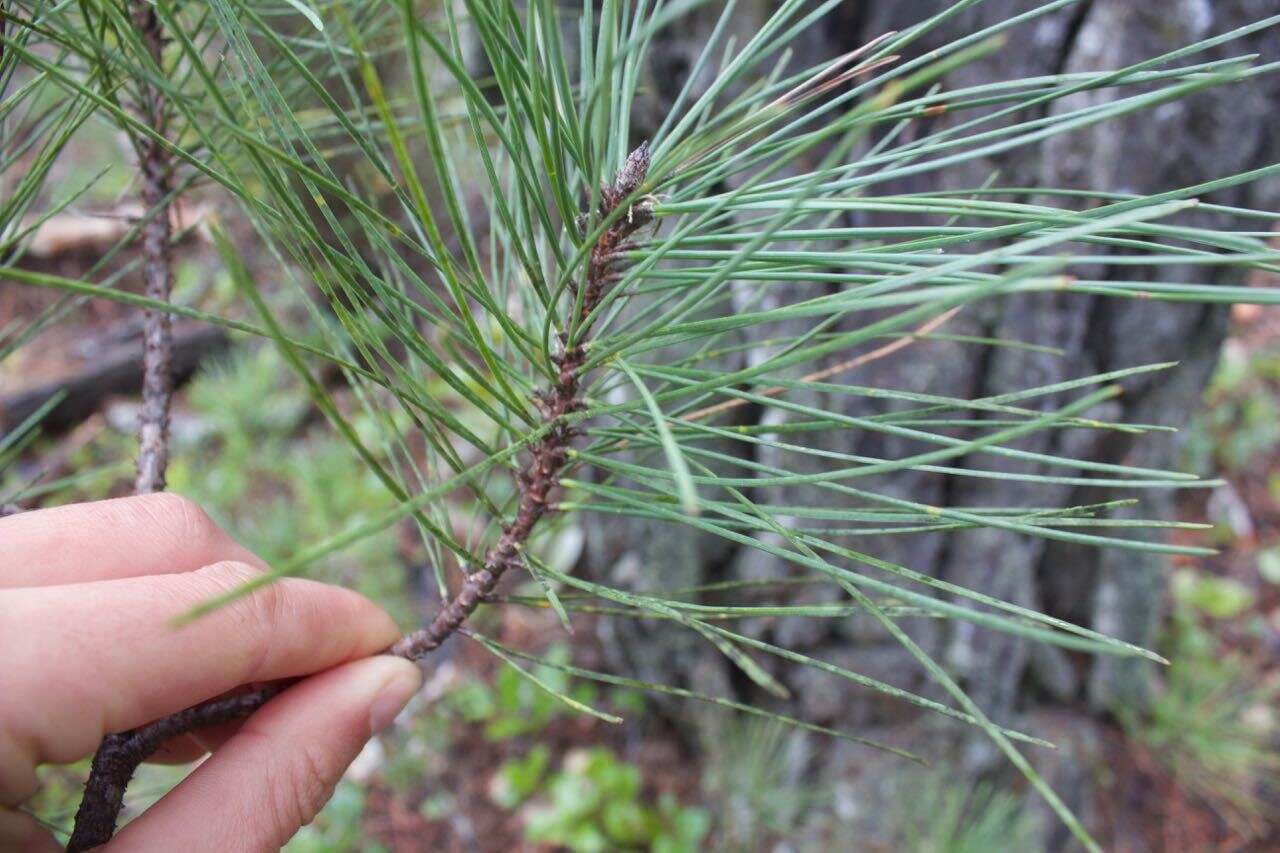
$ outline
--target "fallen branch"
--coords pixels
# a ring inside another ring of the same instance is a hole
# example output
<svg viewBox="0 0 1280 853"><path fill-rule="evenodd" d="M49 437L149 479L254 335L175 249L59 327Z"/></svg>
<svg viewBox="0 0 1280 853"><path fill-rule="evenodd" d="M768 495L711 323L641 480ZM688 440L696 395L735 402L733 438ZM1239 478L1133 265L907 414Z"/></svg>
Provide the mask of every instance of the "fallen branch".
<svg viewBox="0 0 1280 853"><path fill-rule="evenodd" d="M87 213L60 213L33 225L31 219L23 221L20 230L32 229L30 235L23 245L23 254L25 259L48 260L69 255L98 255L109 250L128 235L137 222L147 215L149 209L135 202L116 206L110 210ZM212 213L211 207L201 204L184 204L175 200L166 205L171 233L180 241L185 237L207 235L207 230L201 225Z"/></svg>
<svg viewBox="0 0 1280 853"><path fill-rule="evenodd" d="M16 428L58 393L64 398L41 419L40 428L46 434L56 434L70 430L93 415L110 397L135 393L143 371L143 354L131 347L127 350L111 351L93 361L86 370L67 376L0 398L0 435ZM228 349L231 341L223 329L205 326L178 328L173 334L170 367L175 386L185 382L202 362Z"/></svg>

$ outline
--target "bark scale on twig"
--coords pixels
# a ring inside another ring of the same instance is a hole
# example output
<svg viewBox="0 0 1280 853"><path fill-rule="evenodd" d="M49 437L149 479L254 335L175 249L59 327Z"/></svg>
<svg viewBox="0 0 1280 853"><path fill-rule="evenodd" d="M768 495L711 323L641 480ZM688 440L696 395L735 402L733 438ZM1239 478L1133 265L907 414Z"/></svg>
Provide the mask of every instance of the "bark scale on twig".
<svg viewBox="0 0 1280 853"><path fill-rule="evenodd" d="M606 228L592 248L574 327L560 336L565 350L555 358L559 370L551 387L535 399L548 430L530 449L529 458L516 476L520 497L514 518L485 556L479 569L470 574L460 590L426 626L402 638L386 652L416 662L444 643L493 591L502 575L521 566L521 555L538 522L551 509L550 494L558 487L568 460L570 445L578 433L568 417L583 408L581 384L591 317L609 285L617 279L619 266L631 235L653 220L649 202L638 202ZM209 725L248 716L281 692L288 683L278 683L254 691L212 700L128 732L107 736L95 757L67 850L80 852L106 843L113 835L127 785L137 767L169 738ZM600 215L603 221L613 214L642 185L649 168L649 149L644 143L630 154L611 186L601 188Z"/></svg>

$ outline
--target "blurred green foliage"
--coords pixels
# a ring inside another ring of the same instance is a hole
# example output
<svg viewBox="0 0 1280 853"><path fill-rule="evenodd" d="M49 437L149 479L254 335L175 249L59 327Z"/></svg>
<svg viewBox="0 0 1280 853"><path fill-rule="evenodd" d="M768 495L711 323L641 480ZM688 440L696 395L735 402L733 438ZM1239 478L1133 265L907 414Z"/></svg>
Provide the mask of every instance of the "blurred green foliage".
<svg viewBox="0 0 1280 853"><path fill-rule="evenodd" d="M273 347L238 352L232 359L200 372L185 395L197 433L192 443L176 454L169 471L170 488L197 500L222 525L269 563L277 563L338 530L385 511L394 501L348 445L318 423L309 424L310 400ZM310 576L352 587L376 601L408 625L415 619L392 529L360 541L309 569Z"/></svg>
<svg viewBox="0 0 1280 853"><path fill-rule="evenodd" d="M495 679L493 689L494 707L486 722L485 736L491 740L502 740L518 736L539 733L555 717L572 712L570 708L554 696L542 689L508 665L502 668ZM552 689L570 696L587 705L595 704L598 689L593 684L581 682L571 685L569 677L565 672L544 666L535 667L534 674ZM570 651L565 643L556 643L548 650L547 658L560 663L569 663Z"/></svg>
<svg viewBox="0 0 1280 853"><path fill-rule="evenodd" d="M467 722L484 724L485 737L492 742L538 734L555 719L576 713L569 706L508 665L501 668L491 685L478 680L469 680L451 691L442 701L445 710ZM580 681L573 682L567 673L546 665L532 666L532 674L550 689L590 706L599 705L600 691L594 683ZM617 712L638 714L644 709L643 696L634 690L615 689L609 691L607 704ZM554 663L569 664L571 656L570 646L562 641L549 646L544 657Z"/></svg>
<svg viewBox="0 0 1280 853"><path fill-rule="evenodd" d="M1280 692L1280 680L1274 672L1268 675L1238 652L1224 652L1221 638L1203 624L1203 616L1239 615L1235 593L1229 593L1225 604L1220 589L1206 594L1203 577L1197 585L1175 584L1175 606L1163 650L1170 661L1161 691L1142 714L1124 706L1115 710L1129 735L1146 746L1169 768L1181 786L1212 804L1239 832L1259 832L1270 818L1257 787L1280 770L1280 749L1276 747L1277 722L1274 703Z"/></svg>
<svg viewBox="0 0 1280 853"><path fill-rule="evenodd" d="M1280 585L1280 545L1260 551L1257 556L1259 576L1266 582L1275 585Z"/></svg>
<svg viewBox="0 0 1280 853"><path fill-rule="evenodd" d="M384 512L395 501L348 445L313 417L308 397L273 347L238 348L233 356L204 367L188 385L173 424L173 453L168 472L169 489L198 501L221 526L272 565L338 530ZM386 530L308 566L308 576L353 588L376 601L406 626L417 621L393 530ZM126 476L136 453L136 438L123 432L108 431L90 444L76 449L68 461L73 470L116 470ZM96 477L59 492L51 503L100 499L116 493L117 480ZM355 412L351 419L359 425L366 418Z"/></svg>
<svg viewBox="0 0 1280 853"><path fill-rule="evenodd" d="M383 745L375 778L428 821L445 820L460 807L456 793L441 787L444 779L436 774L445 767L438 759L456 749L475 749L477 743L512 742L518 746L532 742L554 722L576 712L509 666L502 666L491 683L470 676L450 684L444 692L401 725L379 737ZM489 782L489 796L502 809L513 809L530 800L555 802L551 788L565 773L552 773L552 749L544 743L537 743L522 757L502 764ZM336 851L346 849L379 849L351 841L360 838L365 786L348 779L339 788L342 798L331 801L312 826L289 846L289 851ZM631 690L609 690L602 704L595 684L571 684L564 672L540 665L531 671L550 687L578 699L637 714L645 709L641 695ZM663 800L654 807L640 804L646 830L655 826L653 842L669 845L653 848L674 851L694 848L667 844L680 836L666 826L678 817L679 808ZM560 641L550 646L544 656L551 660L568 663L571 647ZM600 806L614 819L635 804ZM611 801L619 791L610 776L606 799ZM482 742L474 738L477 728L483 735Z"/></svg>
<svg viewBox="0 0 1280 853"><path fill-rule="evenodd" d="M1230 619L1242 616L1253 606L1256 597L1248 586L1231 578L1212 575L1189 569L1176 572L1172 578L1172 590L1175 601L1185 608L1189 608L1214 619Z"/></svg>
<svg viewBox="0 0 1280 853"><path fill-rule="evenodd" d="M87 758L72 765L45 765L37 769L39 784L37 793L21 807L42 821L58 840L64 843L68 840L74 814L79 804L84 781L88 774L89 762ZM191 767L159 764L143 764L136 773L125 799L125 808L122 814L122 823L126 823L142 813L184 779Z"/></svg>
<svg viewBox="0 0 1280 853"><path fill-rule="evenodd" d="M490 791L491 798L499 805L508 809L515 808L538 792L545 778L551 762L551 750L546 744L538 744L523 758L509 760L500 767Z"/></svg>
<svg viewBox="0 0 1280 853"><path fill-rule="evenodd" d="M609 749L596 748L568 753L560 771L547 778L543 793L528 808L525 832L527 840L563 847L578 853L598 853L616 850L651 850L657 853L676 853L699 850L710 829L711 817L703 808L683 806L669 793L663 792L651 806L642 795L643 781L639 767L620 761ZM532 795L537 789L536 780L546 768L547 755L535 752L499 772L501 777Z"/></svg>
<svg viewBox="0 0 1280 853"><path fill-rule="evenodd" d="M360 785L344 780L337 787L331 800L311 824L302 828L283 848L288 853L344 853L358 849L364 853L381 853L387 849L384 845L366 840L360 824L365 805L365 793Z"/></svg>
<svg viewBox="0 0 1280 853"><path fill-rule="evenodd" d="M894 817L895 828L891 835L897 840L897 848L905 853L991 853L995 851L1019 851L1036 849L1036 825L1032 815L1025 807L1025 797L984 784L974 787L954 785L954 775L943 768L911 774L900 785L899 807Z"/></svg>
<svg viewBox="0 0 1280 853"><path fill-rule="evenodd" d="M1280 443L1280 351L1266 350L1249 355L1239 348L1227 347L1205 394L1203 410L1195 417L1187 433L1185 451L1193 470L1238 472L1244 470L1257 458L1274 450Z"/></svg>
<svg viewBox="0 0 1280 853"><path fill-rule="evenodd" d="M803 819L828 803L831 794L825 787L795 773L789 754L800 736L780 722L731 714L714 713L708 716L701 727L702 789L706 802L716 816L717 841L725 850L758 850L766 839L784 841L793 836Z"/></svg>

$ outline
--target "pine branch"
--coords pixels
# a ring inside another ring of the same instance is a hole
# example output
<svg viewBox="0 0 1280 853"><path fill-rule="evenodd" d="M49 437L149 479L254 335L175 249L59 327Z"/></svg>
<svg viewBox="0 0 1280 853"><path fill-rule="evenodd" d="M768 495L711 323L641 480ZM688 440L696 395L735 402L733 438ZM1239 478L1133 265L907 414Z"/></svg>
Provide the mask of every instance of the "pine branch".
<svg viewBox="0 0 1280 853"><path fill-rule="evenodd" d="M372 415L388 390L413 428L385 417L388 454L418 475L403 489L321 391L344 436L394 493L401 508L311 546L290 569L396 523L435 493L407 497L446 463L469 488L471 474L452 438L479 448L488 466L519 459L514 509L486 551L424 523L424 545L460 554L468 577L434 619L387 651L417 661L442 644L525 558L524 551L577 463L602 473L580 487L596 502L563 505L665 521L821 574L888 629L912 658L966 710L932 704L985 730L1085 846L1096 849L1077 819L958 685L862 588L930 614L1070 648L1157 659L1150 651L846 547L846 537L985 528L1044 539L1181 554L1198 549L1059 529L1055 509L934 507L845 480L908 471L1063 486L1189 487L1181 474L1005 446L1023 434L1081 424L1096 394L1049 414L1009 404L1146 372L1148 366L1024 388L977 400L884 387L826 387L830 379L907 348L964 305L1012 293L1070 292L1139 299L1280 302L1280 291L1212 284L1045 276L1035 270L1139 263L1153 268L1183 265L1271 269L1280 264L1258 232L1211 229L1171 220L1191 199L1266 177L1272 166L1150 196L993 184L899 195L898 184L993 159L1264 71L1234 60L1182 61L1275 23L1269 19L1120 69L1047 74L1032 80L946 85L952 70L1002 49L1009 27L1055 12L1057 1L918 51L911 45L975 0L960 0L905 31L793 73L772 59L816 20L800 3L784 3L736 50L727 8L656 133L653 174L643 146L600 194L587 239L574 240L555 226L581 212L573 197L583 179L600 177L589 164L629 135L647 45L675 13L588 16L577 50L564 50L555 4L530 4L522 19L494 11L475 35L493 78L480 86L456 39L444 39L405 2L368 22L401 27L418 105L406 111L377 78L382 31L348 26L369 101L343 108L311 68L344 63L331 44L289 38L242 3L252 37L220 15L187 33L159 25L146 0L129 0L146 57L119 69L139 94L135 110L92 90L99 85L11 39L8 50L116 119L134 138L149 212L144 254L149 308L169 312L168 215L172 164L186 163L236 196L271 247L342 308L338 349L369 357L370 370L314 347L343 368ZM286 684L205 703L103 742L71 845L81 850L110 840L132 770L170 736L254 711ZM661 590L641 596L563 576L559 582L641 616L679 617L760 685L773 681L739 645L919 704L931 702L791 650L709 630L718 614ZM643 397L601 407L614 421L593 448L576 455L588 371L615 359ZM163 488L169 391L149 376L141 418L139 491ZM803 433L852 428L933 446L900 458L869 457L808 441ZM658 211L674 225L645 249L615 310L607 311L634 233L655 213L649 202L630 204L642 185L663 197ZM704 438L776 443L779 431L798 436L783 455L813 458L830 471L712 449ZM483 168L493 272L486 276L461 179ZM383 212L384 184L370 194L332 152L358 152L408 209L411 229ZM424 62L430 53L456 85L446 99L461 106L476 145L457 145ZM786 419L734 431L708 422L752 401L786 411ZM515 441L499 453L452 413L453 394ZM93 33L75 31L57 42L88 67L114 73ZM174 35L193 73L169 102L162 35ZM664 446L670 472L611 456L630 442ZM128 302L138 294L17 272L36 284ZM780 372L800 372L914 326L905 338L776 385ZM426 186L401 129L421 131L437 182ZM164 377L166 319L148 327L147 360ZM895 401L886 415L851 415L838 396ZM1035 464L1035 474L958 462L979 453ZM756 504L758 487L783 497L821 489L816 505ZM228 72L199 73L222 31ZM1200 211L1270 222L1272 213L1207 204ZM182 123L193 147L165 146L165 117ZM792 389L831 392L832 406L784 400ZM1122 501L1075 508L1063 521L1105 526L1093 511ZM265 334L292 355L294 344L264 309ZM738 612L822 615L815 608L730 608ZM404 438L416 426L431 447L423 460ZM697 482L703 515L677 512ZM1078 99L1080 93L1136 87L1136 95ZM1075 244L1101 252L1039 263ZM427 260L449 292L441 294L411 254ZM452 389L438 395L415 361ZM563 321L557 356L542 342ZM422 336L426 326L446 345L442 356ZM555 312L567 287L574 308ZM627 686L673 692L628 678ZM727 360L739 348L764 354Z"/></svg>
<svg viewBox="0 0 1280 853"><path fill-rule="evenodd" d="M481 569L471 575L456 597L428 625L401 640L391 650L414 661L434 649L450 636L494 589L502 575L520 565L520 555L536 525L548 510L549 493L557 487L568 457L569 445L578 432L566 422L569 415L583 408L580 383L586 352L585 344L590 331L586 324L615 274L620 259L619 248L637 230L652 219L647 203L640 203L619 218L599 237L591 254L578 317L577 341L568 346L569 335L562 336L567 348L557 358L559 373L550 390L539 397L538 403L550 431L532 447L530 460L516 476L521 496L514 521L486 555ZM642 184L650 163L647 144L643 144L628 156L612 187L603 188L600 214L605 220Z"/></svg>
<svg viewBox="0 0 1280 853"><path fill-rule="evenodd" d="M536 398L548 433L531 447L529 460L515 476L521 497L514 518L484 557L482 567L470 575L460 590L429 624L396 642L387 652L417 662L449 638L493 591L504 573L522 567L521 555L539 522L551 508L550 495L558 487L569 457L570 443L580 434L568 417L584 408L581 392L590 317L617 274L626 240L653 219L648 201L637 202L605 229L594 246L589 260L573 344L568 333L560 337L567 347L556 359L560 370L552 386ZM211 700L128 732L106 736L96 753L67 850L82 851L107 843L113 835L127 784L139 765L167 740L194 729L250 715L292 683L280 682L249 692ZM611 187L602 188L600 215L606 221L642 185L649 167L648 144L643 144L629 155Z"/></svg>

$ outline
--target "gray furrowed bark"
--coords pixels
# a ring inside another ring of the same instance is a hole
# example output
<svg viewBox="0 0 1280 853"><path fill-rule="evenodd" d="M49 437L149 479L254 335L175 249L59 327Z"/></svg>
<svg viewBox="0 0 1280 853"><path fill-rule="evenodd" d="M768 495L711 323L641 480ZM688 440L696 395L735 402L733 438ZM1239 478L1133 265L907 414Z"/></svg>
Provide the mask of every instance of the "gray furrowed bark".
<svg viewBox="0 0 1280 853"><path fill-rule="evenodd" d="M1065 358L1014 349L987 350L939 341L920 343L835 381L975 398L1164 359L1181 361L1176 370L1129 382L1108 415L1121 420L1182 426L1197 408L1226 331L1226 309L1038 293L964 310L943 331L1020 340L1066 350ZM907 179L878 192L909 192L980 187L998 170L996 185L1155 193L1280 161L1280 139L1273 116L1280 94L1274 81L1264 80L1206 94L1002 156ZM1157 637L1166 564L1158 555L1087 550L986 528L944 536L860 538L839 544L1150 647ZM1155 4L1115 0L1088 0L1013 30L1001 51L948 74L943 89L1060 72L1117 68L1256 21L1276 11L1266 0L1177 0ZM1088 722L1121 703L1140 706L1149 691L1151 664L1103 657L1089 660L962 623L919 619L902 623L923 647L959 676L968 693L1000 723L1010 724L1066 703ZM598 515L586 520L585 571L611 572L611 581L649 589L788 575L788 566L760 552L736 547L676 525ZM927 695L934 689L912 659L869 618L841 620L784 619L742 627L766 640ZM796 695L799 715L817 722L909 737L928 721L909 709L820 672L761 659ZM618 670L687 683L733 683L734 670L705 645L638 620L610 626L606 649ZM960 478L908 471L877 480L871 488L935 505L1072 506L1102 499L1090 488ZM839 5L828 22L798 36L797 68L840 54L885 31L905 29L940 10L929 0L875 1ZM1177 436L1154 434L1137 438L1076 430L1039 433L1018 446L1037 451L1144 466L1178 467ZM701 9L678 31L659 34L647 106L659 122L714 26L718 9ZM833 743L817 761L846 781L861 812L874 822L895 768L863 750ZM962 13L909 48L914 56L1031 8L1014 0L988 0ZM895 437L850 430L808 438L812 445L839 452L895 459L923 449ZM953 755L962 772L977 776L1005 766L981 733L954 728ZM1257 52L1266 60L1280 56L1280 33L1274 28L1188 59L1200 62ZM1274 182L1224 191L1209 201L1269 209L1280 199ZM797 401L862 417L887 411L883 403L846 395L812 396ZM785 505L831 505L830 492L790 488L761 490L760 501ZM769 0L741 1L731 30L749 34L775 5ZM1173 494L1143 493L1141 506L1118 517L1173 518ZM1064 111L1118 96L1106 90L1079 94L1049 109ZM1205 270L1169 269L1147 273L1164 281L1204 280ZM838 596L834 589L804 588L789 603L818 603ZM1132 268L1102 265L1090 274L1097 278L1132 279ZM847 219L846 225L904 225L888 216L870 215ZM756 406L743 415L766 425L783 413ZM795 471L818 470L808 456L777 462ZM759 461L777 461L780 451L757 447ZM780 334L779 328L760 328L756 341ZM1051 197L1022 197L1018 200L1064 205ZM992 467L990 460L974 457L963 465ZM1213 274L1222 284L1235 283L1226 271ZM1200 211L1204 225L1225 224ZM945 126L946 114L925 120ZM713 66L698 86L715 79Z"/></svg>

